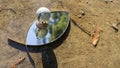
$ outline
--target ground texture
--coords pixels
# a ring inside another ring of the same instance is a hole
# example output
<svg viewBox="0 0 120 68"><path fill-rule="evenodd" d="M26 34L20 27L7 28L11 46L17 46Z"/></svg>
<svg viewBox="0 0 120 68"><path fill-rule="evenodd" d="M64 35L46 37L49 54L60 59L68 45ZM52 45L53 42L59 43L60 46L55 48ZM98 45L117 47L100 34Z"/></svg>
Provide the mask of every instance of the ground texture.
<svg viewBox="0 0 120 68"><path fill-rule="evenodd" d="M116 32L115 31L111 26L113 24L119 23L120 21L120 0L112 0L114 1L105 0L62 0L58 2L53 0L0 0L0 51L0 68L9 68L18 61L20 57L25 57L26 59L21 63L17 65L17 68L34 68L34 66L37 68L120 68L120 31ZM60 10L65 10L70 12L72 19L76 21L77 24L82 25L83 28L88 31L92 34L96 26L101 28L100 29L102 30L100 34L100 39L96 47L94 47L91 43L91 37L71 22L70 23L69 28L66 34L59 40L55 43L51 44L46 51L42 51L46 48L42 47L34 47L30 52L30 56L28 56L25 47L25 39L27 31L30 26L35 19L36 19L35 14L36 10L42 6L47 6L51 11ZM50 60L46 59L46 52L47 52L50 59ZM31 57L34 61L34 64L31 60ZM120 29L120 26L118 26L118 29ZM9 9L7 10L2 10L4 9ZM17 42L15 42L11 41L13 40ZM84 13L84 14L81 13L85 12ZM22 44L17 44L20 43Z"/></svg>

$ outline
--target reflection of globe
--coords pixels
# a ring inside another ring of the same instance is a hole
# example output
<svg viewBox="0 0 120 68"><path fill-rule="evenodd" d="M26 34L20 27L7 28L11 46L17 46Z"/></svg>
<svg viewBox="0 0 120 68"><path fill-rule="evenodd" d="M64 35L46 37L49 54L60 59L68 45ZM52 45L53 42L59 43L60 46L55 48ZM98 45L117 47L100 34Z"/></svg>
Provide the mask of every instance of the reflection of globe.
<svg viewBox="0 0 120 68"><path fill-rule="evenodd" d="M40 29L38 30L44 29L48 28L47 27L50 16L50 10L49 9L45 7L43 7L39 8L36 12L36 14L38 22L36 22L37 29L38 28Z"/></svg>
<svg viewBox="0 0 120 68"><path fill-rule="evenodd" d="M49 9L45 7L43 7L39 8L36 12L36 15L38 20L48 21L50 17L50 10Z"/></svg>
<svg viewBox="0 0 120 68"><path fill-rule="evenodd" d="M47 28L48 23L50 16L50 10L49 9L45 7L43 7L39 8L36 12L37 19L38 21L36 23L37 28L36 29L36 36L39 38L44 38L46 35L48 31Z"/></svg>
<svg viewBox="0 0 120 68"><path fill-rule="evenodd" d="M36 16L38 17L40 13L46 12L50 12L51 11L47 8L45 7L40 7L36 12Z"/></svg>

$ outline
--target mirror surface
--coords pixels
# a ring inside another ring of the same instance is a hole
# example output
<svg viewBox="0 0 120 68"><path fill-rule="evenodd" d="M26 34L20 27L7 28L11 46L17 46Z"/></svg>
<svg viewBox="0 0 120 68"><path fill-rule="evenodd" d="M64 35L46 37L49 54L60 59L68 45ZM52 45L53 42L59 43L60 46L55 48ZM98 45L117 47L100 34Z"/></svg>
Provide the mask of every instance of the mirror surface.
<svg viewBox="0 0 120 68"><path fill-rule="evenodd" d="M26 41L26 45L35 46L39 46L47 44L52 42L56 40L62 36L66 30L69 24L70 16L69 18L69 13L64 11L55 11L50 13L50 17L48 21L44 22L43 20L42 24L40 23L41 24L37 24L39 21L38 20L34 21L32 25L30 27L27 34Z"/></svg>

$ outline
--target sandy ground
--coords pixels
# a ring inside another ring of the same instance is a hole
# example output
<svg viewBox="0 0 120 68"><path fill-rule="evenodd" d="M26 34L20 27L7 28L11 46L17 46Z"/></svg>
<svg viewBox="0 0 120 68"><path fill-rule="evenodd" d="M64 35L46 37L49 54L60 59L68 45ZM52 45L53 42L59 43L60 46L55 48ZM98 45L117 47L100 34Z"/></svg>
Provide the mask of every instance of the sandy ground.
<svg viewBox="0 0 120 68"><path fill-rule="evenodd" d="M116 32L115 31L111 26L113 24L119 23L120 21L120 0L114 0L111 2L108 0L104 1L106 0L75 0L62 0L63 5L56 3L58 2L52 3L55 1L53 0L4 0L0 0L0 9L6 9L10 8L14 10L4 10L0 11L0 62L0 68L9 68L14 64L21 58L19 57L25 57L26 59L21 63L17 65L17 68L68 68L120 68L120 31ZM41 6L46 6L52 10L63 10L67 9L70 13L73 20L75 20L78 24L83 26L85 29L91 33L93 33L94 30L96 26L101 28L102 32L100 34L100 39L96 47L94 47L91 43L91 37L89 36L79 28L76 26L71 22L67 31L64 36L55 42L51 44L48 45L48 50L47 48L45 52L45 47L29 47L30 51L30 57L27 53L25 47L25 39L27 31L30 26L35 19L36 19L35 14L36 10ZM46 53L47 51L50 60L46 60ZM78 18L81 14L82 12L86 13L80 18ZM68 6L63 8L65 9L61 9L61 6ZM120 25L119 24L118 29L120 29ZM33 59L34 63L30 60Z"/></svg>

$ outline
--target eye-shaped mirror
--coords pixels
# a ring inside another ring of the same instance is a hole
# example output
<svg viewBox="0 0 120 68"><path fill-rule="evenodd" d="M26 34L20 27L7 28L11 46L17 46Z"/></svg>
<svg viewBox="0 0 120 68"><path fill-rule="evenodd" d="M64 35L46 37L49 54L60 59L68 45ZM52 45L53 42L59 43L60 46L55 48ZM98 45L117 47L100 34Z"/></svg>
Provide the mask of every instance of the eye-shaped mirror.
<svg viewBox="0 0 120 68"><path fill-rule="evenodd" d="M33 46L39 46L47 44L53 42L62 36L66 30L69 24L70 17L68 12L64 11L52 11L54 12L50 12L50 16L47 22L47 20L39 20L41 21L37 20L34 22L33 23L30 27L27 34L26 41L26 45ZM41 14L41 17L42 18L45 18L43 17L42 16Z"/></svg>

